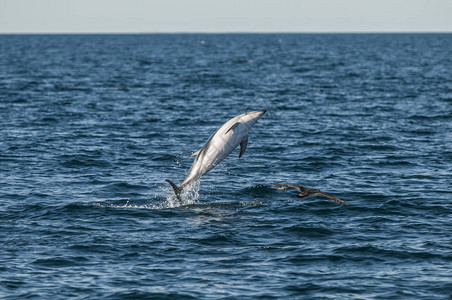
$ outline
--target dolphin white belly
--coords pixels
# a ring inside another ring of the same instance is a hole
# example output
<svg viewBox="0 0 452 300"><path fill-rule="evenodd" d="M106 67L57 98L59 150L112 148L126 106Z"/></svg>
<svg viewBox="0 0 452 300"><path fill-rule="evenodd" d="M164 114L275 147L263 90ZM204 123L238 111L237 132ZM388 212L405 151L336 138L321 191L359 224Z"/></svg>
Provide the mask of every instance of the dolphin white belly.
<svg viewBox="0 0 452 300"><path fill-rule="evenodd" d="M239 156L240 157L244 154L248 140L248 133L251 128L266 111L267 110L261 110L242 114L233 118L220 127L207 141L201 149L190 156L196 156L196 157L186 178L179 187L171 181L167 179L173 188L180 203L181 202L180 193L181 189L199 179L217 165L224 159L240 144L241 149Z"/></svg>

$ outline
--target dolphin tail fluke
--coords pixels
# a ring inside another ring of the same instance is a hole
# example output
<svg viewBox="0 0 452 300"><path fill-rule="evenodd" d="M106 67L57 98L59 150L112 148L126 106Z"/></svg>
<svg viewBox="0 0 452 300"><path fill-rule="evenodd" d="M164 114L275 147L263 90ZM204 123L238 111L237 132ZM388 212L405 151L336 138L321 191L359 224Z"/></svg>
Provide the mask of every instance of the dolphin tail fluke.
<svg viewBox="0 0 452 300"><path fill-rule="evenodd" d="M180 205L182 203L181 194L181 190L183 190L179 187L172 181L168 179L164 180L167 181L171 186L172 187L179 202Z"/></svg>

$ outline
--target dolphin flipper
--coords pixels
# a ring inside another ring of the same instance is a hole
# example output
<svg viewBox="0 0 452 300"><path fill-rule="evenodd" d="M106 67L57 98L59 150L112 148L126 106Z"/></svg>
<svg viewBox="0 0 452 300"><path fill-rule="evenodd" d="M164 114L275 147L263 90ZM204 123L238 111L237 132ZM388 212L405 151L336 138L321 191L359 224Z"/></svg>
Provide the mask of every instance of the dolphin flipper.
<svg viewBox="0 0 452 300"><path fill-rule="evenodd" d="M243 139L240 144L240 150L239 157L240 159L243 155L246 149L248 141L248 135L246 135Z"/></svg>
<svg viewBox="0 0 452 300"><path fill-rule="evenodd" d="M167 181L171 186L172 187L179 202L180 205L182 203L181 194L181 190L183 190L179 187L172 181L168 179L165 179L165 181Z"/></svg>
<svg viewBox="0 0 452 300"><path fill-rule="evenodd" d="M236 127L241 123L237 122L233 124L225 133L226 134L230 132L228 131L232 131L230 130L234 131Z"/></svg>

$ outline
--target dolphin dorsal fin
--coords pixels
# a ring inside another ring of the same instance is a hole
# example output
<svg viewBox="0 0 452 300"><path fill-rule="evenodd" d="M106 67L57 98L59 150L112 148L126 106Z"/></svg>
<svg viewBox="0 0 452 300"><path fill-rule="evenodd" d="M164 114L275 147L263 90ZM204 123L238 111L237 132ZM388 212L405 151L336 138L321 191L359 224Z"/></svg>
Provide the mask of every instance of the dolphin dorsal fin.
<svg viewBox="0 0 452 300"><path fill-rule="evenodd" d="M243 155L246 149L248 141L248 135L246 135L243 139L240 144L240 152L239 157L240 159Z"/></svg>
<svg viewBox="0 0 452 300"><path fill-rule="evenodd" d="M189 154L189 158L195 156L197 156L201 150L199 150L195 152L190 155Z"/></svg>
<svg viewBox="0 0 452 300"><path fill-rule="evenodd" d="M233 132L234 130L240 123L238 122L234 123L225 133L226 134L230 131L232 130Z"/></svg>

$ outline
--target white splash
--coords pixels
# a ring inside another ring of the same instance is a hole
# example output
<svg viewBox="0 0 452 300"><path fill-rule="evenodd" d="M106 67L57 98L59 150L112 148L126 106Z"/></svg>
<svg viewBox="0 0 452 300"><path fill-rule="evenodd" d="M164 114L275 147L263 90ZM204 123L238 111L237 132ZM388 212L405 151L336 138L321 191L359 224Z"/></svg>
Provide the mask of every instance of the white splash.
<svg viewBox="0 0 452 300"><path fill-rule="evenodd" d="M186 205L195 204L197 201L199 197L199 192L201 180L197 178L197 180L190 184L184 187L184 188L181 193L182 203L180 204L175 194L173 189L170 187L168 187L167 192L166 203L162 204L166 207L163 208L171 208L178 207L182 205Z"/></svg>
<svg viewBox="0 0 452 300"><path fill-rule="evenodd" d="M158 202L155 204L134 204L129 199L123 204L113 204L95 203L94 206L99 207L104 207L124 209L148 209L153 210L173 208L180 207L180 206L196 204L198 202L200 185L201 181L202 180L198 179L191 184L186 186L181 193L182 203L180 204L172 188L166 185L162 185L159 189L162 194L166 194L165 198L158 197L150 202Z"/></svg>

